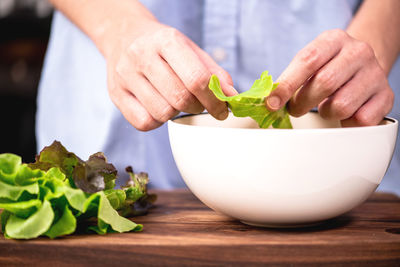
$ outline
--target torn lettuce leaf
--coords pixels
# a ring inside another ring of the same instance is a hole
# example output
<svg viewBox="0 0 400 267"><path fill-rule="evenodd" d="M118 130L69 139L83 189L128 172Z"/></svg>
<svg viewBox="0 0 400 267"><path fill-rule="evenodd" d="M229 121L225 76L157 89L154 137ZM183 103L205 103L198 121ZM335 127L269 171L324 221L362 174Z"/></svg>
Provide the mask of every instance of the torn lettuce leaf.
<svg viewBox="0 0 400 267"><path fill-rule="evenodd" d="M233 96L226 96L223 92L218 78L216 75L212 75L209 84L209 88L219 100L227 102L228 106L235 117L251 117L256 121L260 128L268 128L272 125L273 128L278 128L291 129L292 127L286 107L274 112L270 112L265 105L265 98L277 87L278 83L273 83L271 75L268 75L268 71L264 71L261 75L260 79L257 79L249 90L240 94Z"/></svg>
<svg viewBox="0 0 400 267"><path fill-rule="evenodd" d="M95 231L100 234L115 232L140 231L143 226L123 217L146 213L155 200L157 196L148 194L147 189L148 177L146 173L135 174L131 167L127 168L131 178L125 187L120 189L106 188L113 187L117 172L113 165L107 162L102 153L97 153L91 156L85 163L72 153L68 152L59 142L55 142L50 146L45 148L37 158L36 162L32 164L22 164L19 156L11 154L0 154L0 210L2 210L0 217L1 229L6 238L29 239L44 236L54 238L74 233L78 228ZM97 188L95 193L84 191L77 185L82 185L78 179L85 180L83 188ZM102 180L105 190L98 190L100 187L93 187L93 179Z"/></svg>

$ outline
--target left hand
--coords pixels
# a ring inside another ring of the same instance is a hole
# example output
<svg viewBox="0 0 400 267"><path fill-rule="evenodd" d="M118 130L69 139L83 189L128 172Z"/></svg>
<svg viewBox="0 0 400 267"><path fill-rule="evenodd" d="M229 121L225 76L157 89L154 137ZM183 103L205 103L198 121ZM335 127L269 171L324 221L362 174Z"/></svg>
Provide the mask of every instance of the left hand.
<svg viewBox="0 0 400 267"><path fill-rule="evenodd" d="M372 48L366 43L353 38L343 30L332 30L324 32L299 52L278 79L279 86L266 100L267 108L272 111L278 110L289 101L288 106L289 113L293 116L301 116L317 105L321 117L325 119L340 120L343 127L375 125L379 124L385 115L389 113L393 106L394 94L390 87L385 73L379 64Z"/></svg>

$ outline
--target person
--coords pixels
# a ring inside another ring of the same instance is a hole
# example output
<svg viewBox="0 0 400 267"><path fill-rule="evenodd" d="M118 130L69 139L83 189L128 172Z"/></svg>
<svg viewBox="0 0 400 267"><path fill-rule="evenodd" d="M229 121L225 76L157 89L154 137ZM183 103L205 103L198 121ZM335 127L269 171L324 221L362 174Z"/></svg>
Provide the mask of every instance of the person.
<svg viewBox="0 0 400 267"><path fill-rule="evenodd" d="M400 48L400 2L396 0L374 1L340 0L336 1L300 0L271 1L253 0L142 0L97 1L83 0L51 0L57 10L54 15L51 35L38 94L37 129L38 151L56 139L83 158L101 150L116 166L123 181L123 169L130 164L135 170L149 172L152 187L171 188L184 186L170 150L165 122L181 112L198 113L206 109L215 119L224 120L228 114L226 105L216 99L207 87L211 74L215 74L220 78L223 91L229 95L248 90L253 82L266 69L281 84L266 100L267 108L273 111L287 105L292 116L301 116L316 106L324 119L339 119L344 127L376 125L394 108L390 115L399 119L399 102L389 84L400 94L400 62L396 61ZM398 148L380 189L400 194L400 152Z"/></svg>

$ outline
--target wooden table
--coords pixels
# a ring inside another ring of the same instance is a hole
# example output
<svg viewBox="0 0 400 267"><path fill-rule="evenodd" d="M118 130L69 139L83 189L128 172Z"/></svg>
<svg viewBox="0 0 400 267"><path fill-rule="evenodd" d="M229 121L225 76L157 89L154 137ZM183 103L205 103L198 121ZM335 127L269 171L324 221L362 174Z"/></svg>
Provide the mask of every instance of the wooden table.
<svg viewBox="0 0 400 267"><path fill-rule="evenodd" d="M94 235L75 235L54 240L43 238L26 241L7 240L0 236L0 266L19 265L61 266L65 265L82 266L92 266L101 265L114 266L171 265L175 266L188 265L211 265L215 266L228 265L239 265L243 266L263 264L284 265L339 265L346 264L368 266L400 266L400 198L389 194L375 194L366 203L345 215L315 227L300 229L267 229L252 227L218 214L206 207L189 192L181 191L159 191L157 205L148 215L134 218L135 222L144 224L144 232L136 233L112 234L104 236Z"/></svg>

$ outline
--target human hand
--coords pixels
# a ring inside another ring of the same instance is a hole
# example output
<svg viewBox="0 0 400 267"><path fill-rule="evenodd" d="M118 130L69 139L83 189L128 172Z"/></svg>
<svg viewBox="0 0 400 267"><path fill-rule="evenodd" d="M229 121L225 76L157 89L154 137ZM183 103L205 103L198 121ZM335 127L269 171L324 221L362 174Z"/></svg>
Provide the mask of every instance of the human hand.
<svg viewBox="0 0 400 267"><path fill-rule="evenodd" d="M218 100L208 88L208 83L213 72L220 77L222 86L226 94L230 95L235 94L229 74L214 62L209 55L176 29L161 24L154 20L148 20L141 25L130 28L126 27L128 31L123 30L116 38L116 43L109 45L111 52L105 53L108 67L108 84L109 94L112 100L129 122L136 128L143 131L151 130L158 127L181 111L189 113L200 113L206 108L211 115L220 120L224 119L229 115L226 104Z"/></svg>
<svg viewBox="0 0 400 267"><path fill-rule="evenodd" d="M332 30L324 32L299 52L278 79L279 85L277 89L273 91L266 101L267 108L274 111L279 109L288 101L288 110L290 114L296 117L303 115L317 105L321 118L339 120L344 127L355 126L377 125L385 115L389 113L393 105L394 94L388 83L385 73L379 64L372 48L367 43L354 39L343 30Z"/></svg>

